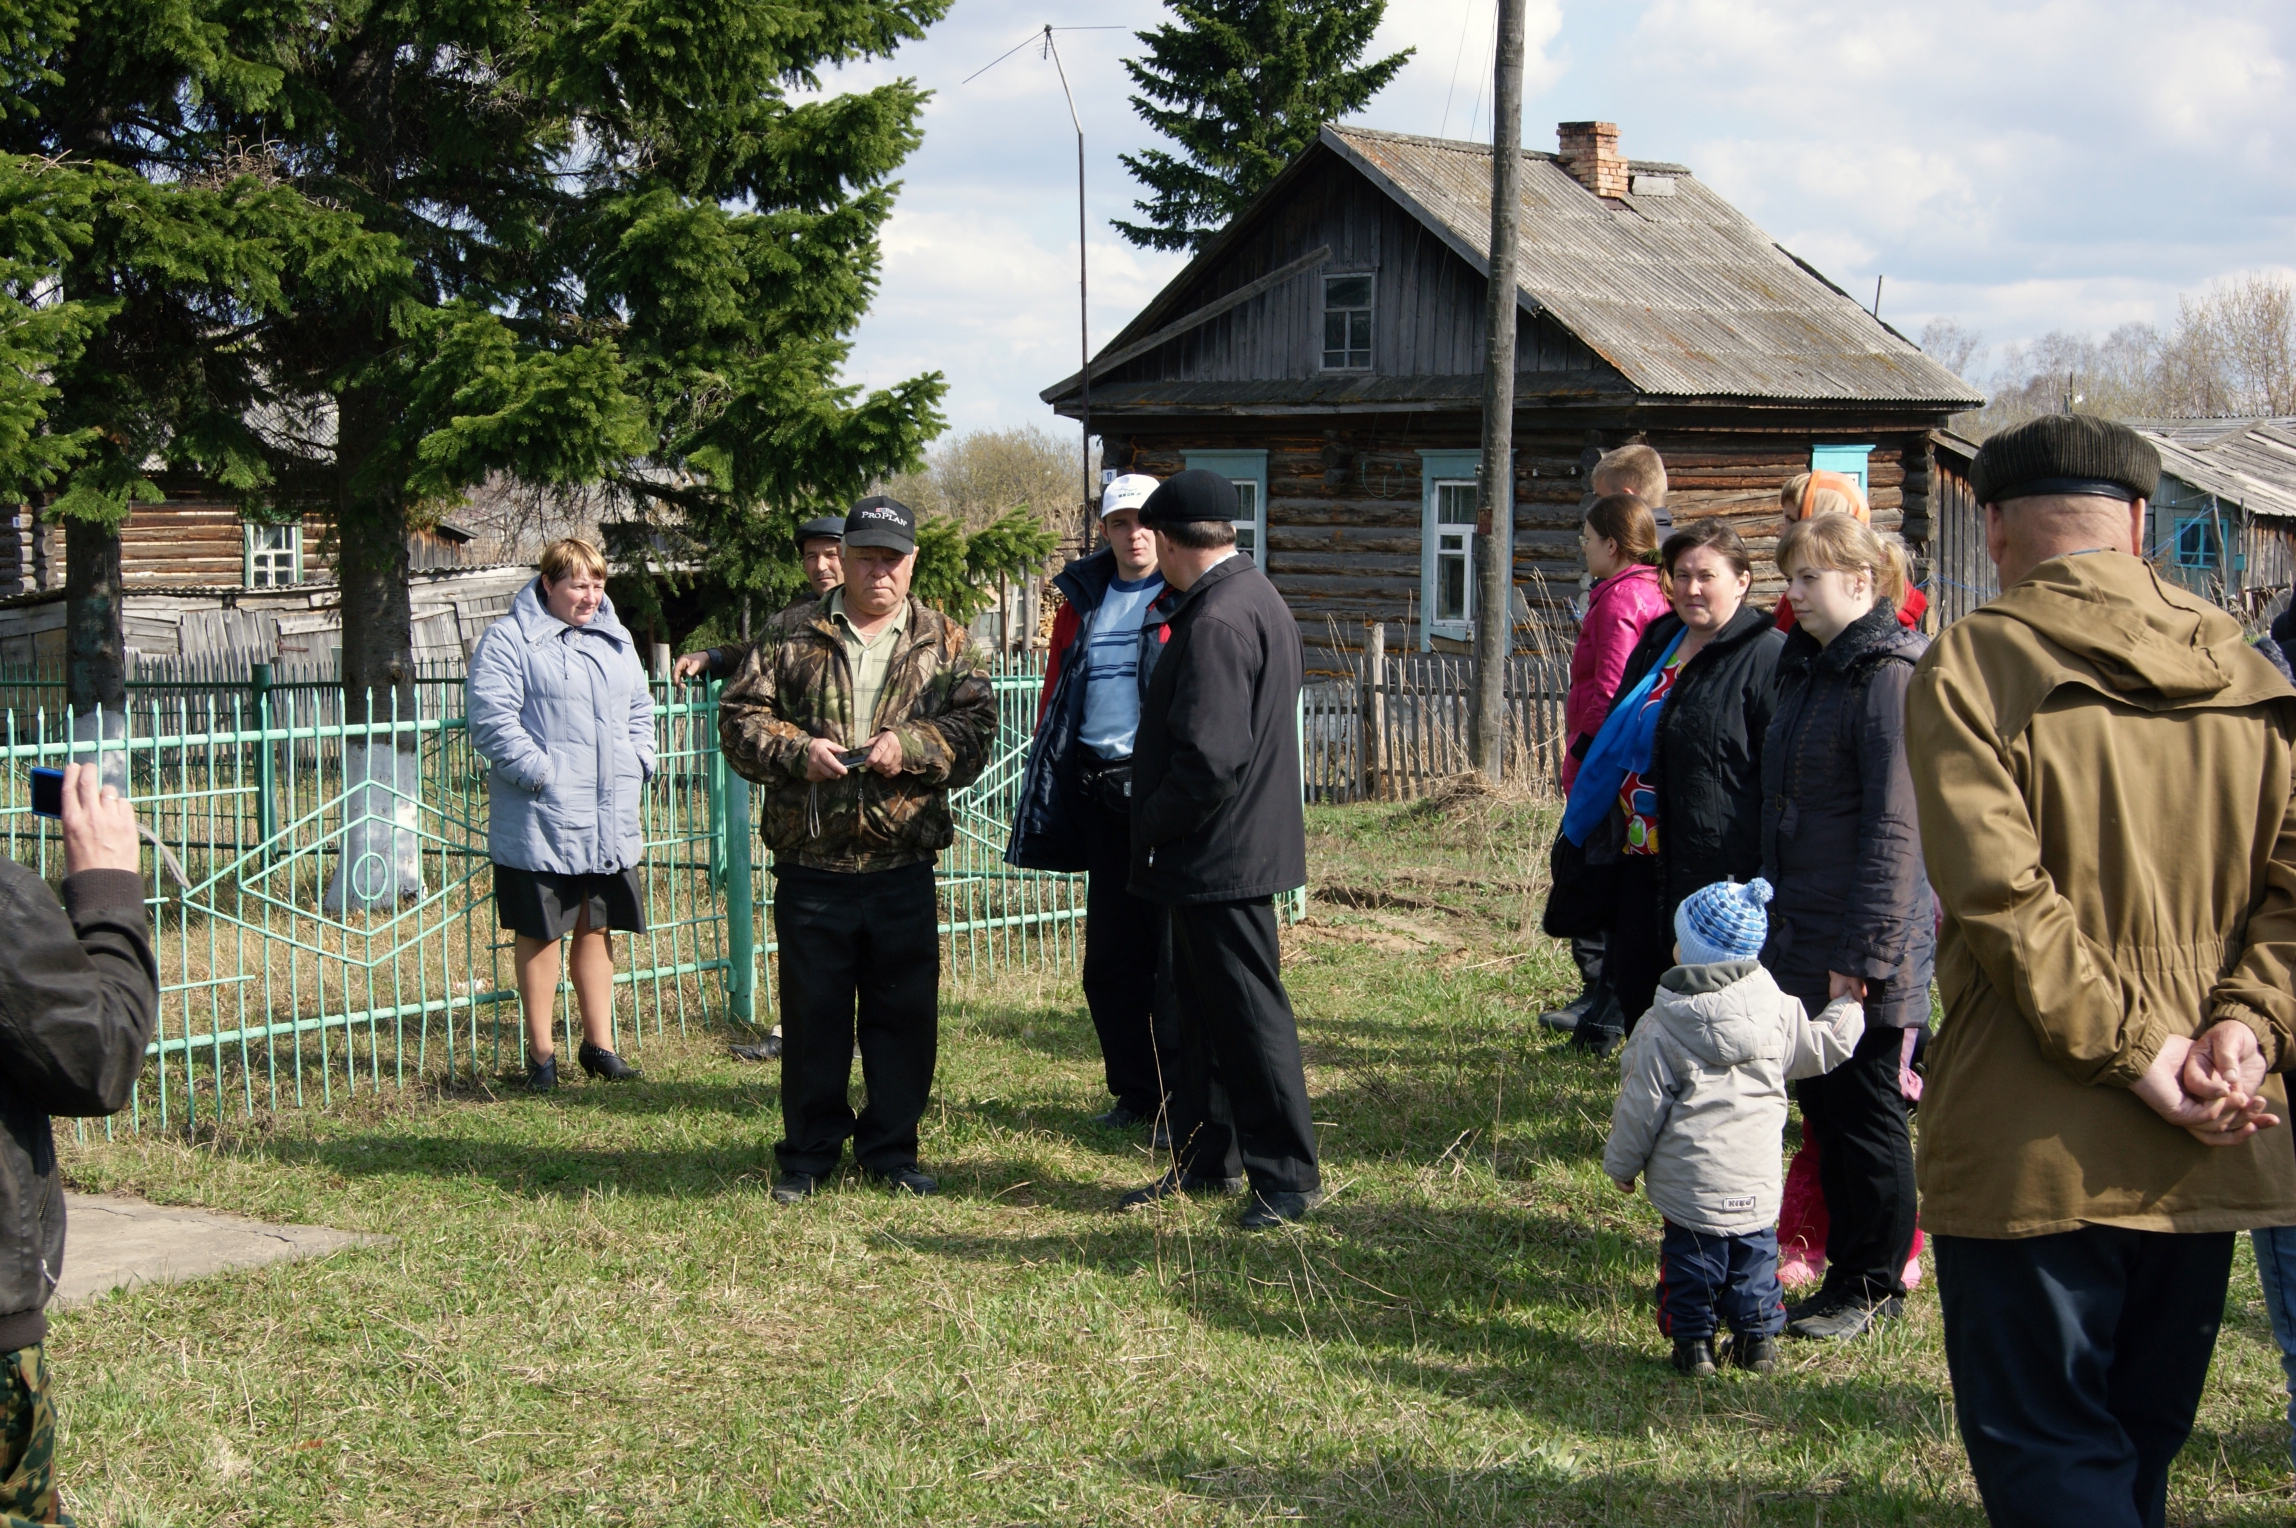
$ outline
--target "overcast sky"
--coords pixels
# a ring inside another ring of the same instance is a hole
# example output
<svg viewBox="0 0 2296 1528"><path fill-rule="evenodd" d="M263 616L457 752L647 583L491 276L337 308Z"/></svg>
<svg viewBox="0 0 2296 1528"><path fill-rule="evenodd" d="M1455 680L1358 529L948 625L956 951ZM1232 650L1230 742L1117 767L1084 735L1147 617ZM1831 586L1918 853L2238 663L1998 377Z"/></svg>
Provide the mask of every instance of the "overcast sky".
<svg viewBox="0 0 2296 1528"><path fill-rule="evenodd" d="M1531 0L1524 136L1526 147L1553 149L1555 122L1593 117L1618 123L1627 156L1683 162L1773 236L1864 301L1883 274L1882 316L1911 335L1935 315L1981 330L1990 350L2058 328L2101 332L2133 318L2173 323L2179 294L2240 270L2287 269L2296 256L2296 3L1974 0L1648 0ZM1108 224L1140 194L1116 158L1154 142L1131 108L1121 58L1139 51L1131 33L1164 14L1156 0L1105 0L1051 7L1029 0L958 0L949 18L891 62L845 72L846 88L907 74L936 92L885 241L884 287L857 340L850 378L874 386L935 368L947 375L952 430L1057 422L1036 394L1077 368L1076 141L1054 66L1029 46L969 83L964 79L1043 25L1116 28L1056 32L1085 131L1092 345L1102 346L1184 263L1130 246ZM1377 48L1418 50L1395 82L1354 121L1396 131L1488 139L1494 0L1393 0Z"/></svg>

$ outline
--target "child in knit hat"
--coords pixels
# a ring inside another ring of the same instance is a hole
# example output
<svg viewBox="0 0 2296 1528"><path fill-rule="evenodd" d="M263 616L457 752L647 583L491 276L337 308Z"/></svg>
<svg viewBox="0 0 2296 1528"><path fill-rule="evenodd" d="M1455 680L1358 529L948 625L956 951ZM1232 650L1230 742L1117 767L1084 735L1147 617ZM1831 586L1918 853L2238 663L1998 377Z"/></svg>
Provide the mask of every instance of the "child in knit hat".
<svg viewBox="0 0 2296 1528"><path fill-rule="evenodd" d="M1634 1028L1621 1057L1622 1084L1604 1157L1604 1171L1627 1193L1639 1175L1664 1220L1658 1292L1659 1329L1674 1339L1673 1366L1687 1375L1715 1373L1717 1332L1725 1324L1736 1338L1729 1357L1742 1367L1765 1373L1775 1365L1774 1341L1784 1325L1775 1228L1782 1194L1781 1146L1790 1081L1823 1073L1849 1058L1864 1029L1863 1010L1854 998L1837 999L1813 1021L1798 1000L1785 994L1756 959L1766 939L1770 884L1758 878L1743 885L1728 880L1701 888L1675 912L1676 964L1663 975L1651 1009Z"/></svg>

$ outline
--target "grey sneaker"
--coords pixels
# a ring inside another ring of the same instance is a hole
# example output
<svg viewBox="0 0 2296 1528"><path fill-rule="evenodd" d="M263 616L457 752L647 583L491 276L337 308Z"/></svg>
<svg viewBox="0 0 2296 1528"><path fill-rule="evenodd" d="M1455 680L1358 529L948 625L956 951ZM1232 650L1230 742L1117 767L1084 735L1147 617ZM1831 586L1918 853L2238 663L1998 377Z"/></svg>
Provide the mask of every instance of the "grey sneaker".
<svg viewBox="0 0 2296 1528"><path fill-rule="evenodd" d="M1842 1341L1860 1336L1873 1327L1896 1318L1902 1314L1902 1300L1895 1295L1875 1299L1847 1296L1822 1304L1787 1325L1788 1335L1809 1340Z"/></svg>

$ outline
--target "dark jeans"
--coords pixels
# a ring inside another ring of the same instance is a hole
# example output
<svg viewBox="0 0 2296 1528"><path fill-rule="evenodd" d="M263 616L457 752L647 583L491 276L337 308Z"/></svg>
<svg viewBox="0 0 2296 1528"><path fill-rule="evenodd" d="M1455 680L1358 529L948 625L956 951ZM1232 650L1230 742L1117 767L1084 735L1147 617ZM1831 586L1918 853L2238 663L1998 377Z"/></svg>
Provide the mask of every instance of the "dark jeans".
<svg viewBox="0 0 2296 1528"><path fill-rule="evenodd" d="M1255 1192L1312 1192L1320 1187L1315 1134L1308 1103L1295 1017L1280 977L1276 915L1270 899L1169 907L1170 968L1186 1083L1173 1101L1171 1131L1179 1170L1190 1177L1233 1177L1246 1173Z"/></svg>
<svg viewBox="0 0 2296 1528"><path fill-rule="evenodd" d="M1605 940L1604 973L1620 1005L1624 1028L1629 1034L1653 1002L1659 979L1673 963L1674 936L1669 916L1660 899L1661 877L1658 858L1650 856L1625 856L1619 864L1617 912Z"/></svg>
<svg viewBox="0 0 2296 1528"><path fill-rule="evenodd" d="M917 1162L917 1126L928 1100L937 1058L938 919L933 866L922 862L877 873L838 873L777 864L774 906L782 1001L782 1096L785 1136L774 1148L781 1171L824 1175L836 1170L848 1135L861 1165L885 1173ZM857 1118L849 1103L851 1055L858 1036L868 1103Z"/></svg>
<svg viewBox="0 0 2296 1528"><path fill-rule="evenodd" d="M2088 1226L2072 1231L2012 1241L1936 1235L1932 1244L1960 1430L1988 1516L1995 1528L2159 1528L2164 1523L2168 1470L2191 1430L2222 1316L2235 1233L2177 1234Z"/></svg>
<svg viewBox="0 0 2296 1528"><path fill-rule="evenodd" d="M1127 888L1130 866L1130 814L1117 812L1097 798L1088 798L1082 806L1089 858L1086 925L1082 985L1102 1051L1108 1089L1120 1104L1144 1116L1155 1116L1178 1086L1180 1061L1179 1034L1167 1001L1157 1001L1157 961L1165 915L1164 909L1132 895Z"/></svg>
<svg viewBox="0 0 2296 1528"><path fill-rule="evenodd" d="M1806 1131L1819 1145L1819 1181L1829 1221L1823 1294L1869 1300L1905 1293L1901 1275L1911 1252L1918 1200L1907 1107L1899 1082L1905 1030L1879 1027L1866 1030L1850 1058L1829 1073L1801 1080L1795 1087ZM1826 1004L1823 991L1795 994L1813 1016Z"/></svg>
<svg viewBox="0 0 2296 1528"><path fill-rule="evenodd" d="M1660 1249L1657 1312L1661 1333L1676 1340L1713 1336L1722 1324L1741 1336L1776 1336L1784 1327L1783 1295L1778 1278L1778 1245L1774 1228L1733 1236L1695 1231L1668 1221L1664 1227Z"/></svg>

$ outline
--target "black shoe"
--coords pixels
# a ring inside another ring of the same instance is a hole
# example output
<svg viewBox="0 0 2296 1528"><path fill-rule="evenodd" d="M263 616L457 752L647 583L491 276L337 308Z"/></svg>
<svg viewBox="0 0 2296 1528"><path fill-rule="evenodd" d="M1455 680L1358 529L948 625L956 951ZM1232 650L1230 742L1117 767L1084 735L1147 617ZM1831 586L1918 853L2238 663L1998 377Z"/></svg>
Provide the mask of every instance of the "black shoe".
<svg viewBox="0 0 2296 1528"><path fill-rule="evenodd" d="M789 1172L776 1179L771 1190L774 1201L785 1204L796 1204L818 1193L823 1179L818 1175L800 1172Z"/></svg>
<svg viewBox="0 0 2296 1528"><path fill-rule="evenodd" d="M1609 1056L1624 1039L1623 1029L1582 1021L1573 1032L1569 1044L1572 1049L1585 1051L1600 1059Z"/></svg>
<svg viewBox="0 0 2296 1528"><path fill-rule="evenodd" d="M1786 1329L1788 1335L1809 1340L1840 1341L1854 1338L1885 1322L1895 1319L1902 1314L1902 1299L1894 1294L1877 1298L1844 1293L1822 1303L1813 1301L1798 1318L1790 1320Z"/></svg>
<svg viewBox="0 0 2296 1528"><path fill-rule="evenodd" d="M1149 1185L1124 1195L1115 1206L1120 1213L1145 1207L1174 1196L1227 1196L1240 1192L1244 1186L1243 1178L1220 1178L1183 1175L1175 1170L1167 1172Z"/></svg>
<svg viewBox="0 0 2296 1528"><path fill-rule="evenodd" d="M609 1081L632 1080L641 1076L638 1069L631 1067L612 1051L584 1042L578 1050L578 1060L584 1072L591 1076Z"/></svg>
<svg viewBox="0 0 2296 1528"><path fill-rule="evenodd" d="M537 1062L529 1062L526 1085L529 1091L538 1094L554 1091L558 1084L555 1053Z"/></svg>
<svg viewBox="0 0 2296 1528"><path fill-rule="evenodd" d="M1592 989L1587 989L1571 1002L1559 1008L1542 1012L1537 1021L1547 1029L1566 1032L1575 1031L1581 1020L1593 1007L1594 993Z"/></svg>
<svg viewBox="0 0 2296 1528"><path fill-rule="evenodd" d="M1276 1191L1265 1193L1254 1192L1252 1201L1245 1209L1239 1219L1239 1227L1249 1230L1259 1230L1299 1221L1324 1200L1321 1191L1296 1192Z"/></svg>
<svg viewBox="0 0 2296 1528"><path fill-rule="evenodd" d="M936 1180L912 1164L884 1171L871 1168L865 1170L871 1181L893 1192L921 1196L937 1195L938 1185Z"/></svg>
<svg viewBox="0 0 2296 1528"><path fill-rule="evenodd" d="M1687 1376L1697 1378L1712 1377L1717 1371L1713 1340L1709 1337L1677 1339L1674 1345L1671 1362L1674 1369Z"/></svg>
<svg viewBox="0 0 2296 1528"><path fill-rule="evenodd" d="M735 1059L749 1062L760 1063L776 1060L781 1056L783 1045L782 1038L777 1030L767 1034L759 1043L747 1045L729 1045L729 1051Z"/></svg>
<svg viewBox="0 0 2296 1528"><path fill-rule="evenodd" d="M1740 1334L1733 1339L1730 1357L1735 1366L1752 1372L1765 1374L1773 1372L1777 1366L1776 1340L1773 1336Z"/></svg>
<svg viewBox="0 0 2296 1528"><path fill-rule="evenodd" d="M1120 1101L1116 1105L1091 1119L1093 1124L1107 1129L1127 1129L1147 1119L1148 1115Z"/></svg>

